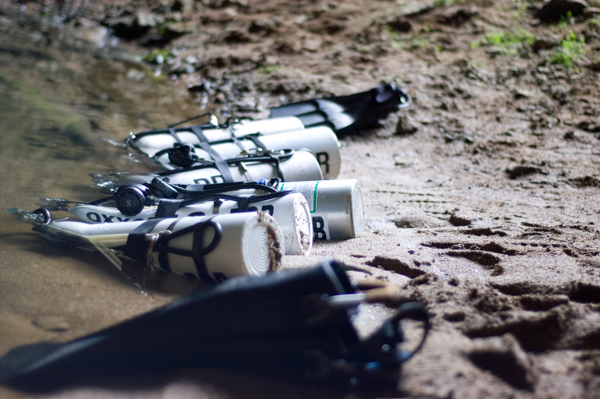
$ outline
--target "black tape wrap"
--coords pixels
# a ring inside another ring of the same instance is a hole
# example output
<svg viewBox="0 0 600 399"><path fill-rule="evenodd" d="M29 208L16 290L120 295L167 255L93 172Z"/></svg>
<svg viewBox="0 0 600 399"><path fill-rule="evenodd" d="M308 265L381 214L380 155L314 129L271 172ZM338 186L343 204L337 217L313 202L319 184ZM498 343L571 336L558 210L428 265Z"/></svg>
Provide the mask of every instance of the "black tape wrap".
<svg viewBox="0 0 600 399"><path fill-rule="evenodd" d="M170 272L171 268L168 255L173 254L190 257L193 259L197 272L199 278L206 282L213 283L217 282L209 273L205 262L204 257L215 249L220 242L222 235L222 226L217 222L213 220L214 216L202 220L192 225L170 234L166 234L162 235L156 240L149 234L156 226L160 222L165 219L151 219L143 223L130 233L125 248L125 255L150 267L150 261L149 256L151 252L158 252L160 268ZM193 240L192 249L188 250L171 247L169 241L193 232ZM209 227L214 230L214 236L211 242L205 247L203 246L205 230ZM172 231L179 220L176 220L165 230Z"/></svg>

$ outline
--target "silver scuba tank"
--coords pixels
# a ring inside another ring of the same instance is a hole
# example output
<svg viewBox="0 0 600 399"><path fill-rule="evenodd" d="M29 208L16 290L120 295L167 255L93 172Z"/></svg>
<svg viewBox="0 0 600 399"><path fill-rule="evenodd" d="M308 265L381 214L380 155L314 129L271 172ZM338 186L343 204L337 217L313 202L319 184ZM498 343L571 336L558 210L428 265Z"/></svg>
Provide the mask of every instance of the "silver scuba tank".
<svg viewBox="0 0 600 399"><path fill-rule="evenodd" d="M352 179L311 181L297 182L283 182L277 187L281 190L288 190L301 194L307 199L313 226L314 239L325 240L343 240L357 237L364 229L364 215L362 191L358 180Z"/></svg>

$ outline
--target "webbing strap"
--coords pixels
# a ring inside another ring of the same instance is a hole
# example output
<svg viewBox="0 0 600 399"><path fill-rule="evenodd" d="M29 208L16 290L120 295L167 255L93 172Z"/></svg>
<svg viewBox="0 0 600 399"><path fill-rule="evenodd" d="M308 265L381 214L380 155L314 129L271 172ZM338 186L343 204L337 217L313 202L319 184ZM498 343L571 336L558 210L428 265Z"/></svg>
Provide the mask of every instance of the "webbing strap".
<svg viewBox="0 0 600 399"><path fill-rule="evenodd" d="M266 146L259 138L260 133L256 133L252 134L249 134L242 137L242 138L251 140L255 145L256 147L261 149L262 151L266 151L268 150Z"/></svg>
<svg viewBox="0 0 600 399"><path fill-rule="evenodd" d="M168 130L172 137L173 136L175 138L176 142L181 144L183 142L177 134L175 129L171 127L168 127Z"/></svg>
<svg viewBox="0 0 600 399"><path fill-rule="evenodd" d="M172 217L176 216L176 211L180 208L181 200L161 199L159 202L158 207L156 213L154 217L157 218L165 218Z"/></svg>
<svg viewBox="0 0 600 399"><path fill-rule="evenodd" d="M162 219L150 219L141 224L137 227L129 234L125 247L125 256L129 257L145 265L148 265L148 258L150 247L153 241L153 239L148 235Z"/></svg>
<svg viewBox="0 0 600 399"><path fill-rule="evenodd" d="M199 278L210 283L218 282L210 276L205 262L204 257L215 249L221 240L222 233L222 229L221 225L213 220L214 215L195 224L168 235L161 236L153 247L159 252L159 260L161 268L167 270L171 270L168 254L173 254L191 257L194 261ZM191 250L187 250L170 247L168 242L171 240L193 232L193 242ZM203 246L206 227L211 227L214 231L214 236L212 241L205 247ZM172 226L176 225L176 221Z"/></svg>
<svg viewBox="0 0 600 399"><path fill-rule="evenodd" d="M200 126L192 126L191 128L193 132L198 138L200 141L199 146L210 155L213 159L217 168L221 174L225 182L233 182L234 180L232 176L227 163L212 147L209 143Z"/></svg>
<svg viewBox="0 0 600 399"><path fill-rule="evenodd" d="M271 153L267 153L267 155L271 158L277 169L278 177L283 181L285 181L285 179L282 171L280 167L280 158L275 156Z"/></svg>

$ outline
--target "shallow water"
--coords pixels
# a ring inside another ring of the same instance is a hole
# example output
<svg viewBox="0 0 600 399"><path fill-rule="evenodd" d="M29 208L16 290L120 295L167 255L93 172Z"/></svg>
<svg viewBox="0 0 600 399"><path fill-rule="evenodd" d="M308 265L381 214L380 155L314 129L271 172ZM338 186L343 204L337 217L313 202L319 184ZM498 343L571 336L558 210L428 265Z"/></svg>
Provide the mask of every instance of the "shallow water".
<svg viewBox="0 0 600 399"><path fill-rule="evenodd" d="M152 69L134 61L135 57L97 48L92 44L72 47L60 41L50 32L45 35L32 34L3 18L0 25L0 188L0 355L16 346L48 339L67 340L110 325L168 302L174 296L166 293L169 284L181 287L177 281L165 280L163 289L155 292L140 288L140 282L131 280L96 252L47 243L39 239L29 225L17 222L6 210L14 207L32 211L39 207L40 197L57 197L80 201L89 201L105 197L92 184L89 174L116 171L144 172L156 169L150 162L128 155L122 143L129 132L159 127L202 112L186 93L178 93L169 85L169 81L155 76ZM33 322L40 317L58 317L64 331L55 331L50 327L36 327ZM66 213L55 212L53 218L67 217Z"/></svg>

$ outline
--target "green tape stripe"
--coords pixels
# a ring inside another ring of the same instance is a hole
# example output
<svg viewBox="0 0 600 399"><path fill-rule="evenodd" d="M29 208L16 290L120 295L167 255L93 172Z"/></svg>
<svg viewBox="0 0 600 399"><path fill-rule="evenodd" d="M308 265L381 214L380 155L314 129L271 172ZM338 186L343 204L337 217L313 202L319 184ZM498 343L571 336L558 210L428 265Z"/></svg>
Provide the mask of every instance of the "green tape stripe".
<svg viewBox="0 0 600 399"><path fill-rule="evenodd" d="M313 201L314 206L314 210L309 213L316 213L317 211L317 194L319 182L318 180L315 185Z"/></svg>

